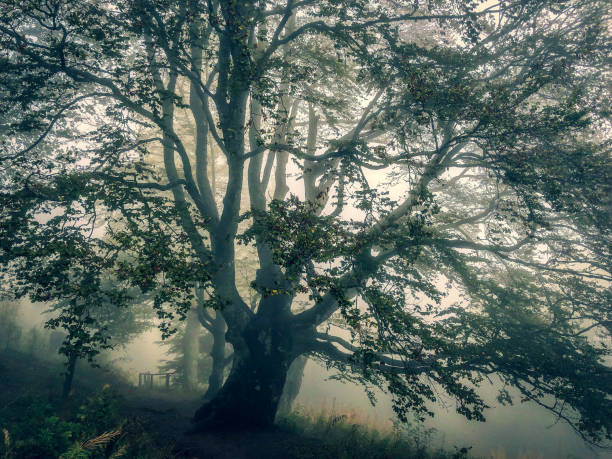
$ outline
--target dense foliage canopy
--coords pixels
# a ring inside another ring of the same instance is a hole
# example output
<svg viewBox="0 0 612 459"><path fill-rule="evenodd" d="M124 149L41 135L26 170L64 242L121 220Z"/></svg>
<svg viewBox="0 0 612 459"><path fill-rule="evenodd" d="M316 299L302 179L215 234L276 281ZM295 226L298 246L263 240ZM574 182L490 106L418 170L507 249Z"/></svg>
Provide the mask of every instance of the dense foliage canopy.
<svg viewBox="0 0 612 459"><path fill-rule="evenodd" d="M272 423L289 365L304 353L335 365L342 377L389 390L401 419L411 410L424 415L442 391L457 400L457 410L470 419L485 419L477 385L492 374L520 392L521 397L547 407L596 443L611 438L609 339L611 329L609 75L609 12L600 0L405 1L319 0L155 0L120 1L0 0L0 163L0 254L5 280L15 294L65 305L55 325L66 327L73 339L105 340L91 312L102 303L129 308L135 287L152 298L166 336L194 303L194 288L207 293L203 306L221 310L234 351L231 374L216 397L195 414L201 428L227 423L263 424ZM258 266L251 285L258 299L253 305L237 288L236 244L255 246ZM209 158L213 149L223 154L228 180L221 198L210 185ZM179 132L175 119L189 113L193 132ZM503 389L498 400L508 403L512 393Z"/></svg>

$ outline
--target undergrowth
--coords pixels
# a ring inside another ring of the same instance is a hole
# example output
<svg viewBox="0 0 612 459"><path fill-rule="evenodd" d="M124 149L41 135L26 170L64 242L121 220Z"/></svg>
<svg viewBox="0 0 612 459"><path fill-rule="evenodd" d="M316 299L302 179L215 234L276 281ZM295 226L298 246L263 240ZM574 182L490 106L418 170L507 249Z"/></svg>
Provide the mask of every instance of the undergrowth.
<svg viewBox="0 0 612 459"><path fill-rule="evenodd" d="M335 410L330 411L325 409L317 411L300 407L292 412L277 419L277 424L280 428L319 440L329 453L329 457L340 459L366 458L371 459L397 459L420 458L442 459L453 458L466 458L468 451L464 448L451 452L440 449L433 449L430 445L431 432L418 426L384 423L363 417L358 411L339 412Z"/></svg>
<svg viewBox="0 0 612 459"><path fill-rule="evenodd" d="M43 458L81 459L88 458L130 458L141 459L171 458L185 449L179 443L180 428L166 424L168 417L160 416L163 411L153 411L145 415L134 406L133 394L122 385L120 378L82 370L79 386L67 401L57 399L60 367L49 365L23 353L0 353L0 459ZM360 458L374 459L417 458L461 458L467 456L466 451L459 450L452 452L431 448L430 432L419 426L395 425L369 419L356 411L317 410L302 408L277 420L280 429L263 435L267 444L256 444L248 456L232 457L226 447L227 437L211 435L197 445L204 458L214 449L220 451L221 457L235 459L250 457L280 457L276 455L265 455L272 444L290 444L282 458L302 459L307 458L327 459ZM245 433L244 438L236 436L235 441L262 441ZM263 455L252 456L259 450Z"/></svg>
<svg viewBox="0 0 612 459"><path fill-rule="evenodd" d="M137 418L126 417L121 411L121 397L106 385L102 390L93 396L81 399L71 399L66 402L54 402L43 398L30 396L21 398L0 410L0 427L2 434L0 445L0 459L35 458L85 459L90 458L158 458L169 457L170 449L158 446Z"/></svg>

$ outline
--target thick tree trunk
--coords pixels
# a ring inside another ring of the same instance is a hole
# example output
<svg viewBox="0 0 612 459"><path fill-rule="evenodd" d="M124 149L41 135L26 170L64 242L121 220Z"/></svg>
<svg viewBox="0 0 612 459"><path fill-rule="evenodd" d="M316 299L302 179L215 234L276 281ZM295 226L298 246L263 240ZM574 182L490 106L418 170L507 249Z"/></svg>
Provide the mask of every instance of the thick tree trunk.
<svg viewBox="0 0 612 459"><path fill-rule="evenodd" d="M273 424L284 386L289 365L288 361L271 358L261 355L254 355L235 363L227 380L214 399L202 406L195 414L194 421L197 430L234 430L258 428L266 428Z"/></svg>
<svg viewBox="0 0 612 459"><path fill-rule="evenodd" d="M276 315L272 320L259 318L252 320L242 335L244 347L234 349L233 366L227 380L216 396L197 411L194 420L197 430L219 429L224 430L259 428L269 427L273 424L285 383L290 364L295 357L290 351L292 347L290 327L279 324L283 319Z"/></svg>
<svg viewBox="0 0 612 459"><path fill-rule="evenodd" d="M308 360L306 356L303 355L294 360L289 369L284 388L277 412L277 416L281 416L289 414L293 407L294 402L300 390L302 383L305 366Z"/></svg>
<svg viewBox="0 0 612 459"><path fill-rule="evenodd" d="M211 350L212 366L211 374L209 376L209 385L204 397L205 400L211 400L217 395L223 384L224 376L224 372L226 365L225 346L226 348L225 333L226 326L222 316L217 310L217 312L212 324L213 345Z"/></svg>
<svg viewBox="0 0 612 459"><path fill-rule="evenodd" d="M225 430L240 429L267 428L273 425L286 380L289 368L294 359L304 352L297 352L297 348L301 347L300 333L296 333L290 308L292 297L285 293L290 285L284 278L282 271L277 266L269 265L257 271L256 284L264 293L260 302L257 314L240 323L240 318L225 317L226 309L223 313L228 325L226 339L234 346L233 365L229 377L216 396L197 411L193 420L197 430L221 429Z"/></svg>

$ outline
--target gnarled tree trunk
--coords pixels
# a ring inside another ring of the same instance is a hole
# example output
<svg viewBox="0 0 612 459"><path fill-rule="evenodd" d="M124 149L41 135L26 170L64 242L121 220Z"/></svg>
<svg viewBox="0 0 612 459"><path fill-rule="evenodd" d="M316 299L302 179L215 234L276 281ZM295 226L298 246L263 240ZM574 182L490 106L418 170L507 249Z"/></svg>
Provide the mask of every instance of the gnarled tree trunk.
<svg viewBox="0 0 612 459"><path fill-rule="evenodd" d="M194 420L197 430L216 429L234 429L267 427L273 424L292 359L283 347L284 337L278 336L277 329L271 327L263 328L251 326L246 339L248 351L235 351L233 366L226 382L213 399L200 408L196 413Z"/></svg>
<svg viewBox="0 0 612 459"><path fill-rule="evenodd" d="M194 420L197 430L218 429L264 428L272 425L280 402L290 365L299 354L295 352L295 331L291 325L290 296L283 293L284 284L282 273L277 266L258 270L256 283L262 287L263 294L257 313L249 318L239 334L232 329L233 322L228 321L227 340L234 346L233 365L227 380L216 396L197 411Z"/></svg>

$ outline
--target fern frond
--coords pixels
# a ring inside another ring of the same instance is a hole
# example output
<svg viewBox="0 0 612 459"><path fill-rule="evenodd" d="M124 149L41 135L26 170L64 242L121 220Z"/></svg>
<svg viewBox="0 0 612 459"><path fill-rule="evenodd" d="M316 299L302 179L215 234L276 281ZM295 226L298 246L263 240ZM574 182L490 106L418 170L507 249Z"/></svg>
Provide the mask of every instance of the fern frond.
<svg viewBox="0 0 612 459"><path fill-rule="evenodd" d="M109 459L114 459L122 457L126 454L128 449L128 445L124 445L109 457L111 458Z"/></svg>
<svg viewBox="0 0 612 459"><path fill-rule="evenodd" d="M10 435L7 429L3 428L2 430L3 434L4 443L6 450L10 450L11 440Z"/></svg>
<svg viewBox="0 0 612 459"><path fill-rule="evenodd" d="M123 429L119 428L117 430L105 432L98 436L88 440L82 443L81 447L86 450L91 450L98 449L105 446L120 435L121 435Z"/></svg>

